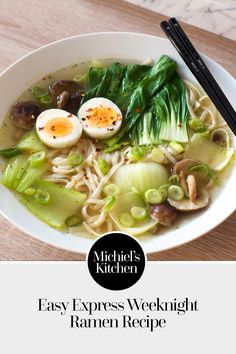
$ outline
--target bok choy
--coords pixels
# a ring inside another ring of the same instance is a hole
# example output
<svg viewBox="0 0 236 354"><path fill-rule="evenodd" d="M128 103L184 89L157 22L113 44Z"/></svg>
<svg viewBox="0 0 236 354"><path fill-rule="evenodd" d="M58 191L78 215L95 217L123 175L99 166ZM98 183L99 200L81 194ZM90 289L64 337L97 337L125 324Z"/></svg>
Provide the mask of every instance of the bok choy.
<svg viewBox="0 0 236 354"><path fill-rule="evenodd" d="M138 121L130 131L129 136L131 140L134 144L145 145L152 144L154 145L160 143L162 140L167 141L173 141L185 143L188 142L187 126L187 122L190 116L189 113L186 100L186 92L182 81L177 73L171 78L171 79L153 98L150 105L144 114L140 117Z"/></svg>
<svg viewBox="0 0 236 354"><path fill-rule="evenodd" d="M129 105L127 109L126 113L123 119L123 123L120 131L115 136L111 138L106 142L109 147L117 143L123 136L127 134L132 127L133 127L145 110L150 104L151 99L155 96L162 86L168 82L175 72L176 68L176 62L167 56L163 55L155 65L151 69L147 75L141 80L131 96Z"/></svg>

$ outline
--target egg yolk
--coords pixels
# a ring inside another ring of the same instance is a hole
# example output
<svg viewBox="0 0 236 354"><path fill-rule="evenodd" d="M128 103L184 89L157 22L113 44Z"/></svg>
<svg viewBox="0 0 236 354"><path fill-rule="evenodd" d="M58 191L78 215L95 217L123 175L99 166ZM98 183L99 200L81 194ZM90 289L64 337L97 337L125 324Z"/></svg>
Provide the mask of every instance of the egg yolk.
<svg viewBox="0 0 236 354"><path fill-rule="evenodd" d="M53 118L46 123L44 127L44 131L47 135L55 137L62 137L67 135L72 132L73 128L73 125L69 119L65 118Z"/></svg>
<svg viewBox="0 0 236 354"><path fill-rule="evenodd" d="M90 108L87 111L86 120L89 126L94 127L98 127L98 128L111 126L111 125L115 124L116 121L121 119L121 116L116 113L113 109L109 107L99 106L100 107Z"/></svg>

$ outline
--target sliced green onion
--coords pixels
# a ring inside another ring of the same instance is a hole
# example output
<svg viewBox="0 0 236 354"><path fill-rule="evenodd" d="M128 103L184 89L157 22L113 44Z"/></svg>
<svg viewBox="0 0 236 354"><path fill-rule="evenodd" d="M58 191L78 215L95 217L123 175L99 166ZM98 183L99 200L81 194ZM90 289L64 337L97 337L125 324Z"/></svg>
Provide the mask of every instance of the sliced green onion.
<svg viewBox="0 0 236 354"><path fill-rule="evenodd" d="M5 158L11 158L16 156L20 154L21 154L21 150L17 148L10 148L6 149L0 150L0 156L1 156Z"/></svg>
<svg viewBox="0 0 236 354"><path fill-rule="evenodd" d="M169 184L176 185L180 184L179 183L179 176L177 175L173 175L169 177L168 180Z"/></svg>
<svg viewBox="0 0 236 354"><path fill-rule="evenodd" d="M68 156L67 161L68 164L73 167L77 167L81 165L83 161L83 156L78 154L72 154Z"/></svg>
<svg viewBox="0 0 236 354"><path fill-rule="evenodd" d="M80 225L83 221L82 217L81 217L77 215L72 215L68 217L65 221L66 226L69 227L74 227Z"/></svg>
<svg viewBox="0 0 236 354"><path fill-rule="evenodd" d="M38 99L45 98L43 97L49 96L49 92L47 88L39 87L40 86L35 86L32 90L33 95Z"/></svg>
<svg viewBox="0 0 236 354"><path fill-rule="evenodd" d="M121 193L121 187L113 183L106 185L103 189L103 193L106 195L110 195L115 196Z"/></svg>
<svg viewBox="0 0 236 354"><path fill-rule="evenodd" d="M78 74L73 77L73 81L77 82L78 83L85 84L87 79L87 75L86 73L84 74Z"/></svg>
<svg viewBox="0 0 236 354"><path fill-rule="evenodd" d="M132 227L134 224L134 220L130 213L122 213L120 216L119 220L122 226L123 225L125 227Z"/></svg>
<svg viewBox="0 0 236 354"><path fill-rule="evenodd" d="M112 195L108 195L110 196L107 196L105 200L105 204L103 208L103 209L105 212L109 212L113 206L116 200L116 197Z"/></svg>
<svg viewBox="0 0 236 354"><path fill-rule="evenodd" d="M42 165L46 158L46 153L45 151L42 151L35 153L30 156L29 161L31 167L40 167Z"/></svg>
<svg viewBox="0 0 236 354"><path fill-rule="evenodd" d="M109 172L110 168L109 165L106 160L102 159L99 159L98 162L98 167L101 172L105 175Z"/></svg>
<svg viewBox="0 0 236 354"><path fill-rule="evenodd" d="M150 189L145 192L145 199L148 203L153 204L161 204L163 202L163 198L162 194L159 190L155 189Z"/></svg>
<svg viewBox="0 0 236 354"><path fill-rule="evenodd" d="M153 148L151 152L151 156L152 160L156 162L161 164L165 162L165 155L162 151L161 149L157 148Z"/></svg>
<svg viewBox="0 0 236 354"><path fill-rule="evenodd" d="M48 192L40 190L37 190L35 194L34 195L35 200L40 204L45 205L49 204L51 197L50 199L50 194Z"/></svg>
<svg viewBox="0 0 236 354"><path fill-rule="evenodd" d="M183 200L185 195L183 189L179 186L178 186L173 185L169 187L168 192L168 196L169 198L174 200L179 201Z"/></svg>
<svg viewBox="0 0 236 354"><path fill-rule="evenodd" d="M135 206L130 209L131 216L135 219L140 221L145 219L147 215L147 212L145 208L139 207L138 207Z"/></svg>
<svg viewBox="0 0 236 354"><path fill-rule="evenodd" d="M132 148L130 152L131 160L133 161L137 161L143 158L145 154L145 149L139 146L136 146L132 147Z"/></svg>
<svg viewBox="0 0 236 354"><path fill-rule="evenodd" d="M205 164L199 164L194 166L193 165L190 169L189 167L189 172L201 172L207 175L207 176L212 178L213 176L213 172L209 166Z"/></svg>
<svg viewBox="0 0 236 354"><path fill-rule="evenodd" d="M174 151L175 155L178 155L184 152L184 148L180 143L173 141L172 140L169 144L169 145L172 149Z"/></svg>
<svg viewBox="0 0 236 354"><path fill-rule="evenodd" d="M189 123L190 128L196 132L201 133L206 131L206 127L204 123L204 122L199 119L195 118L194 118L190 120Z"/></svg>
<svg viewBox="0 0 236 354"><path fill-rule="evenodd" d="M168 191L169 185L167 184L160 186L158 190L159 190L162 195L163 200L166 200L168 196Z"/></svg>
<svg viewBox="0 0 236 354"><path fill-rule="evenodd" d="M33 196L36 192L35 188L30 187L24 191L24 194L29 196Z"/></svg>
<svg viewBox="0 0 236 354"><path fill-rule="evenodd" d="M52 98L50 96L47 96L43 97L39 99L40 103L45 104L43 105L48 105L52 104Z"/></svg>

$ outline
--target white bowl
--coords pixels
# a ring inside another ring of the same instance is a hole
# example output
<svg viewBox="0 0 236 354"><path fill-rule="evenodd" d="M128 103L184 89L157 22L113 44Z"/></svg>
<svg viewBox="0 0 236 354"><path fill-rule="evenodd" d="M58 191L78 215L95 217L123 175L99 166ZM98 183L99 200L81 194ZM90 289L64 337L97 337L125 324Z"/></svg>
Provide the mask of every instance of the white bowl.
<svg viewBox="0 0 236 354"><path fill-rule="evenodd" d="M0 126L6 112L18 96L35 82L44 76L65 66L95 58L99 59L108 58L121 59L122 61L132 59L136 62L142 62L148 58L158 59L162 54L166 54L173 58L178 64L178 69L181 75L195 81L191 73L168 40L153 36L134 33L96 33L68 38L58 41L38 49L19 60L1 74L0 79L1 102L0 107ZM160 251L186 243L208 232L226 219L236 208L236 201L231 193L235 191L236 171L236 165L234 164L230 177L222 188L214 193L213 200L208 208L181 221L178 228L171 229L161 235L145 238L141 237L141 243L145 252L153 252ZM75 236L52 229L34 216L17 200L13 193L0 185L0 212L19 228L40 240L64 249L78 252L87 253L94 240L79 236ZM233 77L220 66L209 58L204 57L210 69L232 103L236 109L236 83Z"/></svg>

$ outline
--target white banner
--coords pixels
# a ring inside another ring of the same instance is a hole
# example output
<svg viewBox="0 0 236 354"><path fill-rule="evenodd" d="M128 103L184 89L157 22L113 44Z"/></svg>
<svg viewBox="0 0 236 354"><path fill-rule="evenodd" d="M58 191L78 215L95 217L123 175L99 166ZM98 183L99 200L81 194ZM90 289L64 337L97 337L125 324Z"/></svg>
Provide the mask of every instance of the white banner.
<svg viewBox="0 0 236 354"><path fill-rule="evenodd" d="M102 288L92 279L84 262L24 263L2 263L0 265L0 279L1 283L0 298L0 352L4 354L39 354L89 353L144 353L148 351L164 354L200 354L235 353L236 347L235 341L236 291L235 277L236 273L236 262L223 263L205 262L198 263L166 262L148 262L142 278L132 287L121 291L113 291Z"/></svg>

